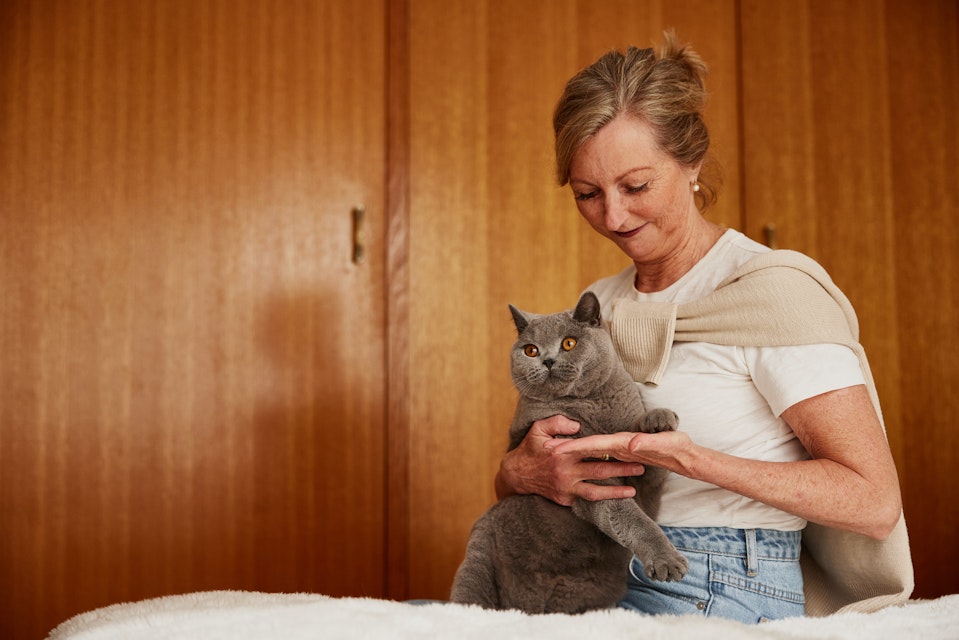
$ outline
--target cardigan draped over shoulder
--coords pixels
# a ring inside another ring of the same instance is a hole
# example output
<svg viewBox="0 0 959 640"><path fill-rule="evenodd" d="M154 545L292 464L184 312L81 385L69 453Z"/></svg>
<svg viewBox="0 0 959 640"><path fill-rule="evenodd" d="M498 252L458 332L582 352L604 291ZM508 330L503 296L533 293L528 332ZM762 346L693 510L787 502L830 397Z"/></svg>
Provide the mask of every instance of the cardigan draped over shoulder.
<svg viewBox="0 0 959 640"><path fill-rule="evenodd" d="M859 342L859 324L851 304L820 265L807 256L793 251L779 250L763 254L748 261L707 296L688 303L639 302L622 298L613 302L609 325L612 339L629 372L637 382L654 385L659 383L668 363L673 342L702 342L731 346L757 347L833 343L849 346L858 357L876 413L882 423L879 400L864 349ZM807 614L820 616L842 611L871 611L906 602L913 591L914 577L905 522L902 516L889 538L879 541L862 535L809 523L804 530L802 562L805 584Z"/></svg>

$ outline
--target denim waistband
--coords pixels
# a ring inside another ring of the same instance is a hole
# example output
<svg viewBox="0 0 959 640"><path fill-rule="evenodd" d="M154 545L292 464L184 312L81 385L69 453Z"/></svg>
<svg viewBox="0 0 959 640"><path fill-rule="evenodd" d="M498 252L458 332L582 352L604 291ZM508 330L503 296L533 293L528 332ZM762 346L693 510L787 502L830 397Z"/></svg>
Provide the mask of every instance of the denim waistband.
<svg viewBox="0 0 959 640"><path fill-rule="evenodd" d="M739 529L716 527L663 527L663 531L677 549L744 557L750 556L755 558L781 560L798 560L801 552L802 531L784 531L765 529Z"/></svg>

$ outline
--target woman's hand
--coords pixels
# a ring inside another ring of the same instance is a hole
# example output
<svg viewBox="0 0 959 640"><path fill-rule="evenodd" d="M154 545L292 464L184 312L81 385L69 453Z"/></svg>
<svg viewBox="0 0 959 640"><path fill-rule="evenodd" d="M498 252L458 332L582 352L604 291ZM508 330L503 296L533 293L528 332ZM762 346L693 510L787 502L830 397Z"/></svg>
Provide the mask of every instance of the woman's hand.
<svg viewBox="0 0 959 640"><path fill-rule="evenodd" d="M502 462L495 483L497 496L501 499L513 494L537 494L565 506L571 506L576 497L592 500L630 498L636 493L632 487L620 485L597 485L589 481L628 476L641 475L644 471L643 465L616 461L585 460L575 455L557 455L556 444L578 442L580 439L566 439L562 436L574 436L580 429L580 424L561 415L535 422L519 446L507 453ZM619 434L629 436L636 434Z"/></svg>
<svg viewBox="0 0 959 640"><path fill-rule="evenodd" d="M546 445L558 457L571 457L577 460L600 459L607 457L620 461L632 463L648 464L681 473L686 469L692 442L686 433L675 431L666 431L657 433L637 433L627 432L593 436L572 440L556 440Z"/></svg>

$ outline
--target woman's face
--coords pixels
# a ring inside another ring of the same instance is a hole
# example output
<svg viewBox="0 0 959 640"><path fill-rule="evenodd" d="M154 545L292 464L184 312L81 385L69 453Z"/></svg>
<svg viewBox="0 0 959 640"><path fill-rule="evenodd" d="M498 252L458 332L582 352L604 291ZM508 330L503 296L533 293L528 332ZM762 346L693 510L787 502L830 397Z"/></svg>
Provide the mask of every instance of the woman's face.
<svg viewBox="0 0 959 640"><path fill-rule="evenodd" d="M579 211L595 230L612 241L637 264L659 262L671 256L689 241L698 212L691 187L697 178L699 167L684 167L658 148L648 125L640 119L630 116L618 116L585 142L573 156L570 169L570 183Z"/></svg>

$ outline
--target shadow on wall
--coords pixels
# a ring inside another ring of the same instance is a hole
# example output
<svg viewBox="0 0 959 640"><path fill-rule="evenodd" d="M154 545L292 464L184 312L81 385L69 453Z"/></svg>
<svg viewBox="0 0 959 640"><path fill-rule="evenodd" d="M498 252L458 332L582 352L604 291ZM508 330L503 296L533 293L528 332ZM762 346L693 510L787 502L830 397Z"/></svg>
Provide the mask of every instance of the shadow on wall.
<svg viewBox="0 0 959 640"><path fill-rule="evenodd" d="M382 443L382 415L378 403L367 400L371 391L351 375L366 350L364 344L353 344L349 337L348 311L338 298L310 291L271 296L259 309L256 321L256 351L264 356L265 370L255 372L257 397L253 428L252 455L253 535L251 540L256 558L255 588L267 591L319 592L330 595L384 595L383 451L370 448L369 443ZM344 332L335 332L330 327L347 327Z"/></svg>

